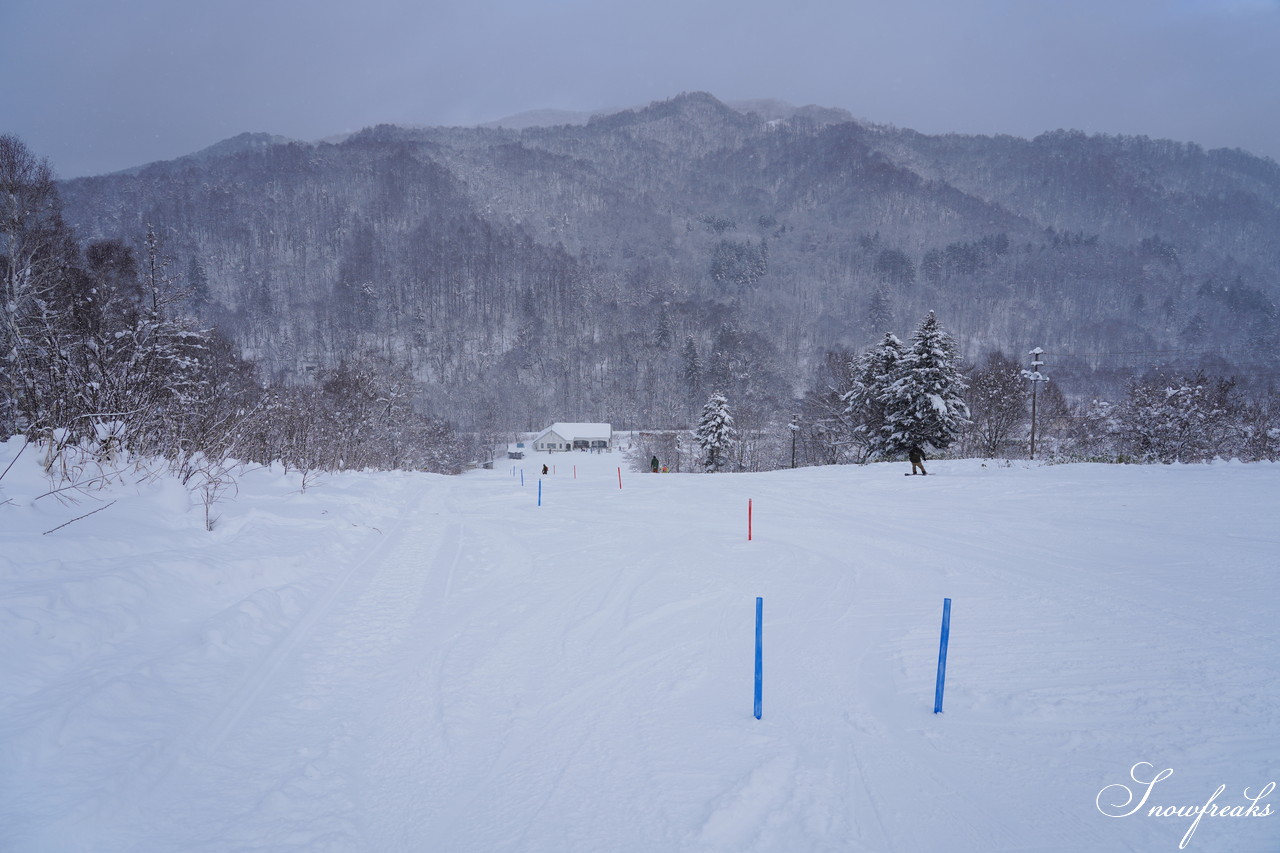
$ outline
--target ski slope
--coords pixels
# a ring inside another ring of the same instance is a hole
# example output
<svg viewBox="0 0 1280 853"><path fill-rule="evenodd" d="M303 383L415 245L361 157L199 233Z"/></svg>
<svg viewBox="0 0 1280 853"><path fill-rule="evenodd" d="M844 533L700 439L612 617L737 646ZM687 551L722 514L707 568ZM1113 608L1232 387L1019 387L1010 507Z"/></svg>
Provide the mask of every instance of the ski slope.
<svg viewBox="0 0 1280 853"><path fill-rule="evenodd" d="M1258 794L1280 777L1280 631L1277 627L1280 465L1128 466L930 462L930 477L902 477L906 464L721 475L631 473L620 454L541 454L456 477L394 473L335 474L302 492L297 476L263 469L245 473L211 534L184 491L171 482L119 483L97 497L61 504L25 455L0 483L0 850L17 851L889 851L1263 851L1280 849L1280 794ZM944 713L932 713L943 598L953 601ZM764 598L763 719L751 714L755 597ZM1150 808L1183 807L1183 816L1151 817ZM1214 814L1194 819L1219 786ZM0 471L19 448L0 444ZM112 499L117 503L46 535ZM1146 792L1141 782L1173 770Z"/></svg>

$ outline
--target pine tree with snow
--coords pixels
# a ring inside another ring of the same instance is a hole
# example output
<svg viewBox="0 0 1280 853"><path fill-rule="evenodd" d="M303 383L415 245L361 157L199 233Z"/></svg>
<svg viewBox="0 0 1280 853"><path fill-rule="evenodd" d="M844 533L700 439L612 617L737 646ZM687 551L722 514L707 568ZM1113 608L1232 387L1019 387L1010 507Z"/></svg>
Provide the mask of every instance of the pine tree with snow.
<svg viewBox="0 0 1280 853"><path fill-rule="evenodd" d="M864 449L859 455L864 460L881 456L885 441L885 406L881 399L896 377L899 366L908 353L905 346L893 333L886 333L880 344L858 357L853 364L853 386L843 397L844 414L849 424L852 443Z"/></svg>
<svg viewBox="0 0 1280 853"><path fill-rule="evenodd" d="M719 472L725 464L728 452L736 442L736 431L733 426L733 418L729 411L726 396L718 391L713 393L704 406L695 435L697 441L704 455L704 470L709 473Z"/></svg>
<svg viewBox="0 0 1280 853"><path fill-rule="evenodd" d="M968 386L957 364L954 340L942 328L934 313L930 312L917 328L907 353L898 364L893 377L879 398L884 407L883 441L878 448L880 457L891 457L906 454L913 446L936 452L943 450L956 441L970 422L968 408L962 396Z"/></svg>

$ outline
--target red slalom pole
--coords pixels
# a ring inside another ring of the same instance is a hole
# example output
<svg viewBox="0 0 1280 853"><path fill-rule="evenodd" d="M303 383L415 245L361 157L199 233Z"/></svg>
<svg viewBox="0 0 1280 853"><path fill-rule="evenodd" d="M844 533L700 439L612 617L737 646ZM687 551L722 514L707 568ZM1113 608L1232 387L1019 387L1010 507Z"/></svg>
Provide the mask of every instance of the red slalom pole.
<svg viewBox="0 0 1280 853"><path fill-rule="evenodd" d="M574 465L573 468L573 476L575 480L576 478L576 465Z"/></svg>
<svg viewBox="0 0 1280 853"><path fill-rule="evenodd" d="M750 498L748 501L748 541L752 541L752 501Z"/></svg>
<svg viewBox="0 0 1280 853"><path fill-rule="evenodd" d="M622 490L622 482L621 469L619 466L617 470L618 472L618 479L619 489Z"/></svg>

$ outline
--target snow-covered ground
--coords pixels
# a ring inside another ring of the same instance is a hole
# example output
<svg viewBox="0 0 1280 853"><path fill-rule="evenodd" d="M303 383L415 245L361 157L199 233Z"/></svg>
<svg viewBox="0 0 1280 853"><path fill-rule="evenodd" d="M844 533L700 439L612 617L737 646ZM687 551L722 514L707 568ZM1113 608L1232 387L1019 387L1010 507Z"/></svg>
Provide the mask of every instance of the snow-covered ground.
<svg viewBox="0 0 1280 853"><path fill-rule="evenodd" d="M1177 851L1262 851L1280 848L1280 796L1264 787L1280 778L1280 465L1146 467L930 462L930 477L902 477L906 464L808 469L749 475L634 474L616 454L540 454L454 478L406 474L335 474L302 492L296 473L248 471L210 534L201 508L171 481L119 485L72 505L49 495L29 452L0 483L0 851L626 851ZM942 599L953 599L944 714L932 713ZM752 717L755 597L764 597L764 718ZM49 534L44 533L113 499L117 503ZM1196 825L1190 810L1212 800L1213 811ZM1153 808L1182 807L1183 816L1152 817ZM0 471L19 448L0 444Z"/></svg>

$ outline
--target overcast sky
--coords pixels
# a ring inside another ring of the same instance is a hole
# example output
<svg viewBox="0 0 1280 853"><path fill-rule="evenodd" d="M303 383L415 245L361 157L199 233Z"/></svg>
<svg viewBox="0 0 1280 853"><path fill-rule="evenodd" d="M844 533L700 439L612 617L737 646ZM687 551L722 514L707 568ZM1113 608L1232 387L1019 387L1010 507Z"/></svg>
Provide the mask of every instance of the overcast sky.
<svg viewBox="0 0 1280 853"><path fill-rule="evenodd" d="M766 98L843 108L862 118L926 132L1005 133L1028 137L1056 128L1171 138L1213 147L1238 147L1280 160L1280 0L625 0L366 0L362 3L301 0L0 0L0 133L15 133L65 177L102 173L188 153L244 131L264 131L311 141L377 124L473 124L539 108L582 110L631 107L690 91L706 91L723 100Z"/></svg>

